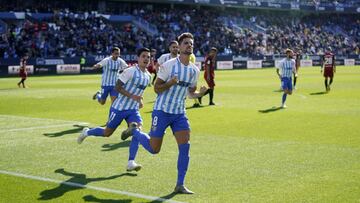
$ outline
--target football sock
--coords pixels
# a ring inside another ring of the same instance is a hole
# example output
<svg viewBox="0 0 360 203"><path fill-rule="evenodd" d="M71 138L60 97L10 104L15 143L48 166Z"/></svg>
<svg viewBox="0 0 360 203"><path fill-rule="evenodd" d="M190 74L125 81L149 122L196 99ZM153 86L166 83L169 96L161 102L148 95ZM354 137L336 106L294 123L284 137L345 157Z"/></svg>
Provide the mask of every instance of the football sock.
<svg viewBox="0 0 360 203"><path fill-rule="evenodd" d="M142 132L137 129L135 129L132 131L133 137L135 137L146 150L151 153L154 154L154 152L150 144L150 139L149 135L146 134Z"/></svg>
<svg viewBox="0 0 360 203"><path fill-rule="evenodd" d="M179 150L178 161L177 165L178 173L177 181L177 185L184 185L184 181L186 173L188 168L189 162L190 157L189 156L190 143L184 143L186 144L181 144L178 146Z"/></svg>
<svg viewBox="0 0 360 203"><path fill-rule="evenodd" d="M333 78L330 78L329 85L331 85L333 81Z"/></svg>
<svg viewBox="0 0 360 203"><path fill-rule="evenodd" d="M133 136L130 144L129 151L129 159L127 160L135 160L136 155L139 147L139 142L136 137Z"/></svg>
<svg viewBox="0 0 360 203"><path fill-rule="evenodd" d="M93 128L87 131L87 134L90 136L104 136L104 129L99 127L95 128Z"/></svg>
<svg viewBox="0 0 360 203"><path fill-rule="evenodd" d="M287 94L285 92L282 97L282 104L284 104L286 100Z"/></svg>
<svg viewBox="0 0 360 203"><path fill-rule="evenodd" d="M213 94L214 96L213 92L214 94L214 89L209 89L209 103L213 103Z"/></svg>
<svg viewBox="0 0 360 203"><path fill-rule="evenodd" d="M298 77L294 77L293 87L294 86L296 86L297 78Z"/></svg>
<svg viewBox="0 0 360 203"><path fill-rule="evenodd" d="M326 90L328 86L328 82L327 77L324 81L325 86Z"/></svg>
<svg viewBox="0 0 360 203"><path fill-rule="evenodd" d="M101 93L98 93L96 96L97 100L100 101L101 99Z"/></svg>

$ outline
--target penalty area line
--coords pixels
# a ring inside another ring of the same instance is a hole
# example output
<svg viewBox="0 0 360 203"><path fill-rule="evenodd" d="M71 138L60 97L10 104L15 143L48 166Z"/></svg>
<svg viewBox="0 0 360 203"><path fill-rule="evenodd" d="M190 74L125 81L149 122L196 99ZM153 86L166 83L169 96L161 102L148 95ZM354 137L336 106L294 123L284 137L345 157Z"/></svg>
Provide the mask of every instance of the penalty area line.
<svg viewBox="0 0 360 203"><path fill-rule="evenodd" d="M73 182L70 182L58 180L42 177L30 175L23 174L15 172L0 170L0 174L10 175L13 176L20 177L28 179L37 180L45 182L49 182L54 183L61 184L74 187L83 188L99 191L115 194L125 195L148 200L154 201L154 200L162 202L177 203L182 203L182 202L166 199L159 197L145 195L137 193L130 192L112 189L100 187L92 186L85 185Z"/></svg>

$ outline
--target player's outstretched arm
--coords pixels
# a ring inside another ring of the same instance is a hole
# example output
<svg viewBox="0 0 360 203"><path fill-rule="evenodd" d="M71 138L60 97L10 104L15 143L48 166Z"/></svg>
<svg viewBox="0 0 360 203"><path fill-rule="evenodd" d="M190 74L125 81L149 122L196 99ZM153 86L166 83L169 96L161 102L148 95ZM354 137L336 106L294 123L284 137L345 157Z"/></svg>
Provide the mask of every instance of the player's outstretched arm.
<svg viewBox="0 0 360 203"><path fill-rule="evenodd" d="M95 64L93 67L93 69L98 69L102 67L101 64Z"/></svg>

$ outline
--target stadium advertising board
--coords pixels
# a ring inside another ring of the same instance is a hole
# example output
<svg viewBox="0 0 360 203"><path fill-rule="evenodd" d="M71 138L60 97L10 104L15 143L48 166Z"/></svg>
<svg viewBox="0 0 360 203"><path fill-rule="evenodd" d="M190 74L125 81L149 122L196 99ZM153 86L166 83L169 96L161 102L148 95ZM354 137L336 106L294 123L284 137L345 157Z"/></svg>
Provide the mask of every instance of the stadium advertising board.
<svg viewBox="0 0 360 203"><path fill-rule="evenodd" d="M360 59L355 59L355 65L360 65Z"/></svg>
<svg viewBox="0 0 360 203"><path fill-rule="evenodd" d="M56 66L56 70L57 74L79 74L80 72L80 64L69 64L65 65L58 65Z"/></svg>
<svg viewBox="0 0 360 203"><path fill-rule="evenodd" d="M56 74L56 66L52 65L54 66L48 66L42 65L44 66L34 66L34 74L37 75L49 75Z"/></svg>
<svg viewBox="0 0 360 203"><path fill-rule="evenodd" d="M8 66L8 74L12 75L17 74L19 74L20 70L20 66ZM29 74L34 74L34 66L32 65L27 65L26 68L26 72Z"/></svg>
<svg viewBox="0 0 360 203"><path fill-rule="evenodd" d="M232 69L233 69L233 61L217 61L217 69L221 70Z"/></svg>
<svg viewBox="0 0 360 203"><path fill-rule="evenodd" d="M321 60L313 60L312 63L313 66L321 66L321 62L322 64Z"/></svg>
<svg viewBox="0 0 360 203"><path fill-rule="evenodd" d="M275 65L275 61L271 60L265 60L267 61L262 61L262 67L274 67Z"/></svg>
<svg viewBox="0 0 360 203"><path fill-rule="evenodd" d="M262 60L249 60L251 61L247 61L247 68L250 69L258 68L262 68Z"/></svg>
<svg viewBox="0 0 360 203"><path fill-rule="evenodd" d="M80 73L83 73L81 74L86 73L88 74L93 73L101 73L102 71L102 69L95 69L91 66L81 66L80 69Z"/></svg>
<svg viewBox="0 0 360 203"><path fill-rule="evenodd" d="M303 67L312 67L313 65L312 60L305 59L301 59L303 60L300 60L300 66Z"/></svg>
<svg viewBox="0 0 360 203"><path fill-rule="evenodd" d="M62 59L51 59L37 58L36 61L36 65L56 65L65 64L64 60Z"/></svg>
<svg viewBox="0 0 360 203"><path fill-rule="evenodd" d="M246 69L247 67L247 62L245 61L234 61L233 64L233 68L236 69Z"/></svg>
<svg viewBox="0 0 360 203"><path fill-rule="evenodd" d="M347 66L354 66L355 64L355 59L344 59L344 65Z"/></svg>

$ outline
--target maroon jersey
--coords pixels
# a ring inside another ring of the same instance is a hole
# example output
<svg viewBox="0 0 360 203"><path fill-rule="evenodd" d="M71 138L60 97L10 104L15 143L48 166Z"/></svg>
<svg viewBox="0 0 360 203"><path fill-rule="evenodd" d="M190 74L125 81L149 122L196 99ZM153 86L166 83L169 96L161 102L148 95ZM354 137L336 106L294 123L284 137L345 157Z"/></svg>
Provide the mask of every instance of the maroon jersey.
<svg viewBox="0 0 360 203"><path fill-rule="evenodd" d="M20 63L20 67L19 76L24 79L27 77L26 66L27 63L27 59L25 58L21 58Z"/></svg>
<svg viewBox="0 0 360 203"><path fill-rule="evenodd" d="M157 62L157 60L151 60L149 65L147 67L148 72L154 74L158 73L157 72L156 68Z"/></svg>
<svg viewBox="0 0 360 203"><path fill-rule="evenodd" d="M295 53L295 63L296 69L297 71L300 67L300 63L301 57L300 53Z"/></svg>
<svg viewBox="0 0 360 203"><path fill-rule="evenodd" d="M327 52L323 57L324 74L325 77L333 77L333 74L335 66L335 55L330 52Z"/></svg>
<svg viewBox="0 0 360 203"><path fill-rule="evenodd" d="M214 78L215 76L214 69L215 71L215 58L208 56L205 57L204 66L204 78L206 81L209 87L212 88L215 86Z"/></svg>

